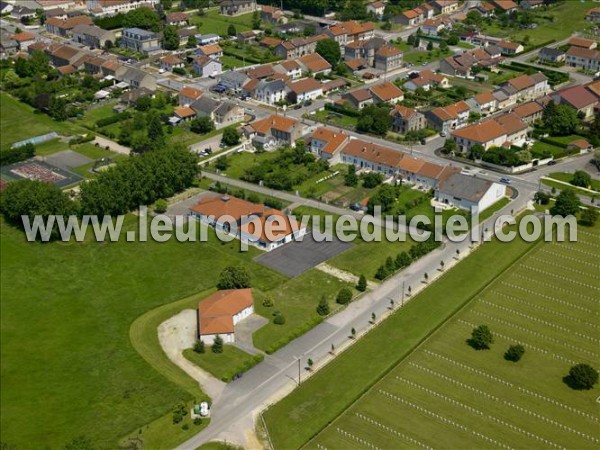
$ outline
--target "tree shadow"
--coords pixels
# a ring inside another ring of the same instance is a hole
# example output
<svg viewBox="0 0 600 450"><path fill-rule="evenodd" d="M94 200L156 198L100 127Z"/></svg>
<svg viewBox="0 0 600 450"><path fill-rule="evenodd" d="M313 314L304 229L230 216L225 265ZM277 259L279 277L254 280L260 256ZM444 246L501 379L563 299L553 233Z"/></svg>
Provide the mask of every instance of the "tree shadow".
<svg viewBox="0 0 600 450"><path fill-rule="evenodd" d="M488 350L491 348L488 346L483 346L478 342L475 340L471 338L470 338L465 341L467 344L468 345L475 350L479 351L480 350Z"/></svg>

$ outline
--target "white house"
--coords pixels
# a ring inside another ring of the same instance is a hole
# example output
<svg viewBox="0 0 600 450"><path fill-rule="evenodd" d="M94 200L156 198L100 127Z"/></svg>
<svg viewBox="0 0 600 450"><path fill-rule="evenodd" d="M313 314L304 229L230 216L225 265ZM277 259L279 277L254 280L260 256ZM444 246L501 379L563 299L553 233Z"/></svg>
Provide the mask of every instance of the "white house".
<svg viewBox="0 0 600 450"><path fill-rule="evenodd" d="M307 78L305 79L288 83L287 87L296 95L297 102L301 103L307 100L313 100L322 95L323 95L322 87L321 83L313 78Z"/></svg>
<svg viewBox="0 0 600 450"><path fill-rule="evenodd" d="M506 196L506 185L479 178L459 173L454 173L449 176L440 182L434 194L440 202L478 214L497 202L502 198Z"/></svg>
<svg viewBox="0 0 600 450"><path fill-rule="evenodd" d="M215 59L205 56L199 56L193 60L192 68L195 73L204 78L207 77L213 77L217 75L222 73L222 64L219 60Z"/></svg>
<svg viewBox="0 0 600 450"><path fill-rule="evenodd" d="M237 289L221 290L214 293L210 296L200 301L198 307L198 328L197 332L198 338L208 345L212 344L217 336L220 336L225 344L231 344L235 342L235 326L241 321L253 314L254 311L252 289L248 288L245 289Z"/></svg>

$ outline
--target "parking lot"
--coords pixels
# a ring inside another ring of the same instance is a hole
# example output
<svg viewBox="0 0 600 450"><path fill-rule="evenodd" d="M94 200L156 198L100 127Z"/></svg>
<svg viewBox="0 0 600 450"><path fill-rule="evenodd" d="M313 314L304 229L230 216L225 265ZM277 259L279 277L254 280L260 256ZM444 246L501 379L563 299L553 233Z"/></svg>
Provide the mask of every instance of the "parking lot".
<svg viewBox="0 0 600 450"><path fill-rule="evenodd" d="M337 255L350 248L353 244L343 242L334 237L331 242L316 242L310 232L300 241L294 241L284 245L272 251L263 254L255 258L255 261L291 277L294 277Z"/></svg>

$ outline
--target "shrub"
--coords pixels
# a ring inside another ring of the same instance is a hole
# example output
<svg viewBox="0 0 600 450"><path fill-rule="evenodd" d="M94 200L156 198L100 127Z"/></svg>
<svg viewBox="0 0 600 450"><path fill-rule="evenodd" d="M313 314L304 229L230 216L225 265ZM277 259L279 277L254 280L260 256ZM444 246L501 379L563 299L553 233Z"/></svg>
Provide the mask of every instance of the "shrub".
<svg viewBox="0 0 600 450"><path fill-rule="evenodd" d="M277 325L281 325L285 324L286 321L284 316L280 313L277 313L274 318L273 323Z"/></svg>
<svg viewBox="0 0 600 450"><path fill-rule="evenodd" d="M506 360L514 362L518 362L522 357L525 351L524 347L521 345L511 345L506 352L505 351L504 357Z"/></svg>
<svg viewBox="0 0 600 450"><path fill-rule="evenodd" d="M198 417L194 419L193 424L197 426L202 424L202 419Z"/></svg>
<svg viewBox="0 0 600 450"><path fill-rule="evenodd" d="M330 310L328 302L325 296L323 295L320 300L318 305L316 309L317 313L322 316L325 316L329 314Z"/></svg>
<svg viewBox="0 0 600 450"><path fill-rule="evenodd" d="M365 276L361 274L357 283L356 288L358 291L362 292L366 291L367 287L367 280Z"/></svg>
<svg viewBox="0 0 600 450"><path fill-rule="evenodd" d="M223 339L218 335L217 335L214 340L211 349L213 353L222 353L223 351Z"/></svg>
<svg viewBox="0 0 600 450"><path fill-rule="evenodd" d="M130 118L131 114L129 112L125 111L124 112L113 115L99 120L95 122L96 127L100 128L119 122L121 122Z"/></svg>
<svg viewBox="0 0 600 450"><path fill-rule="evenodd" d="M155 202L154 211L159 214L164 214L167 210L168 204L166 200L164 199L160 199Z"/></svg>
<svg viewBox="0 0 600 450"><path fill-rule="evenodd" d="M222 290L227 289L236 289L247 288L251 287L250 278L248 271L244 267L240 266L227 266L221 273L217 284L217 288Z"/></svg>
<svg viewBox="0 0 600 450"><path fill-rule="evenodd" d="M573 389L578 390L589 390L598 382L599 374L594 368L587 364L578 364L571 367L567 376L563 379L566 384Z"/></svg>
<svg viewBox="0 0 600 450"><path fill-rule="evenodd" d="M336 303L344 305L348 303L352 300L352 292L349 288L345 287L340 289L336 298Z"/></svg>
<svg viewBox="0 0 600 450"><path fill-rule="evenodd" d="M489 349L491 344L493 343L493 336L489 328L485 325L481 325L473 329L471 338L468 341L470 346L477 350Z"/></svg>
<svg viewBox="0 0 600 450"><path fill-rule="evenodd" d="M274 306L274 303L271 297L270 296L266 296L263 301L262 304L264 306L269 308Z"/></svg>
<svg viewBox="0 0 600 450"><path fill-rule="evenodd" d="M200 339L197 339L194 345L194 349L193 347L194 352L199 353L205 353L205 346L204 342Z"/></svg>
<svg viewBox="0 0 600 450"><path fill-rule="evenodd" d="M379 267L375 275L375 278L378 280L384 280L389 275L385 265L383 265Z"/></svg>

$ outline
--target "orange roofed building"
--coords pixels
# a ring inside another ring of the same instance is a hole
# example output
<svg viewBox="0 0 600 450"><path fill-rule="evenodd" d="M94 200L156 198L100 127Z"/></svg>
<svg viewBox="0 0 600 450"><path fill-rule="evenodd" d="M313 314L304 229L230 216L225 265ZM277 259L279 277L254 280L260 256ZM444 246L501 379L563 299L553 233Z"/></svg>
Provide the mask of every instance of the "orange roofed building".
<svg viewBox="0 0 600 450"><path fill-rule="evenodd" d="M225 344L229 344L235 342L235 326L237 323L251 315L254 311L252 289L248 288L245 289L234 289L218 291L199 302L198 311L198 337L206 344L212 344L218 334L223 340Z"/></svg>
<svg viewBox="0 0 600 450"><path fill-rule="evenodd" d="M274 249L306 234L306 227L277 209L270 208L261 204L255 204L235 197L223 196L202 197L198 203L190 208L191 215L200 221L220 231L234 235L243 242L252 244L264 250L269 251Z"/></svg>

